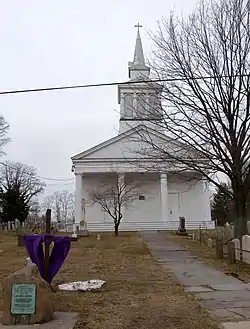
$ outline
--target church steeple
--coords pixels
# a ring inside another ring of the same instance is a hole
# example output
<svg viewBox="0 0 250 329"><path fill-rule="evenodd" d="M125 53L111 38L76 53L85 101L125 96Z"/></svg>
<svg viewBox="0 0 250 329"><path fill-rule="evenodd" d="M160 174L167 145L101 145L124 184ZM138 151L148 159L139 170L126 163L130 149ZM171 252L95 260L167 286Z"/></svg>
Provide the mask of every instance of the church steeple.
<svg viewBox="0 0 250 329"><path fill-rule="evenodd" d="M133 62L129 62L129 78L132 79L139 79L148 78L150 73L150 68L145 65L145 60L143 50L142 43L140 35L140 31L139 29L143 26L138 23L138 24L134 26L139 30L137 30L136 45L135 43L134 57Z"/></svg>
<svg viewBox="0 0 250 329"><path fill-rule="evenodd" d="M118 85L118 102L120 105L120 118L119 133L122 133L132 128L142 124L146 126L149 126L156 130L160 128L154 122L161 120L162 111L161 106L161 99L162 86L156 83L149 83L150 79L150 68L146 66L145 61L142 44L139 28L142 27L139 23L134 27L138 28L135 46L133 62L129 62L129 73L130 83Z"/></svg>
<svg viewBox="0 0 250 329"><path fill-rule="evenodd" d="M134 26L138 28L137 33L136 43L135 47L134 56L133 64L135 65L142 64L140 65L145 65L145 61L144 56L142 44L140 34L139 28L143 26L138 23L138 24Z"/></svg>

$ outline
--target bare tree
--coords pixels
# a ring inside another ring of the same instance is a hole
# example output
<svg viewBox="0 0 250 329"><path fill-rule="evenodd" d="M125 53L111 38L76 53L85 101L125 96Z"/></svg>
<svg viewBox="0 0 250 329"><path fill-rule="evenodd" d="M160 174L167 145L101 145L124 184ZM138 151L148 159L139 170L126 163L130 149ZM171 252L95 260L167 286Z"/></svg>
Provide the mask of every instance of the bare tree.
<svg viewBox="0 0 250 329"><path fill-rule="evenodd" d="M48 209L48 208L52 209L53 212L57 221L66 223L69 218L73 219L74 213L74 195L68 191L67 190L63 190L61 191L56 191L51 195L49 195L44 198L42 206L44 210Z"/></svg>
<svg viewBox="0 0 250 329"><path fill-rule="evenodd" d="M0 155L3 155L4 153L3 148L10 140L11 139L7 136L9 129L9 125L5 120L3 116L4 115L0 115Z"/></svg>
<svg viewBox="0 0 250 329"><path fill-rule="evenodd" d="M54 196L52 195L48 195L44 197L41 207L43 212L46 213L47 208L48 209L52 209L54 202Z"/></svg>
<svg viewBox="0 0 250 329"><path fill-rule="evenodd" d="M26 224L32 226L37 225L35 224L40 224L42 220L41 215L41 206L38 199L35 199L30 203L29 214L27 218Z"/></svg>
<svg viewBox="0 0 250 329"><path fill-rule="evenodd" d="M75 221L75 194L72 194L72 197L70 205L68 210L69 214L69 218L71 218L74 223Z"/></svg>
<svg viewBox="0 0 250 329"><path fill-rule="evenodd" d="M24 202L28 205L30 205L32 200L43 192L45 187L45 183L40 179L35 168L31 166L25 164L8 161L5 161L0 169L0 184L2 191L7 191L13 189L18 190L18 191Z"/></svg>
<svg viewBox="0 0 250 329"><path fill-rule="evenodd" d="M197 172L203 178L221 188L218 178L228 178L233 190L224 190L233 198L235 222L235 235L240 237L247 232L246 202L250 187L250 69L250 9L248 0L231 0L205 1L201 0L194 12L186 19L177 17L172 13L169 19L163 19L156 34L152 36L155 46L153 67L155 75L162 80L162 106L159 111L161 116L161 121L154 121L155 127L164 134L167 133L170 138L158 143L152 136L150 131L141 133L139 137L148 146L139 151L141 154L173 168L176 172L191 171Z"/></svg>
<svg viewBox="0 0 250 329"><path fill-rule="evenodd" d="M57 192L54 192L53 197L54 201L53 208L55 215L56 219L58 223L61 222L62 216L61 217L62 210L61 199L61 195L59 191L55 191Z"/></svg>
<svg viewBox="0 0 250 329"><path fill-rule="evenodd" d="M99 204L101 208L104 212L108 213L111 218L113 219L114 223L115 235L118 235L119 226L123 217L123 212L122 214L123 207L125 207L132 203L138 196L138 185L128 180L117 179L115 182L108 182L103 184L99 187L95 189L90 189L88 192L88 198L93 201L94 204Z"/></svg>
<svg viewBox="0 0 250 329"><path fill-rule="evenodd" d="M72 210L74 209L74 195L68 191L66 190L64 190L60 192L61 198L62 218L65 223L66 223L70 215L71 218L72 214Z"/></svg>
<svg viewBox="0 0 250 329"><path fill-rule="evenodd" d="M1 214L2 220L5 222L14 222L17 218L22 225L28 217L30 208L34 200L37 196L43 192L45 184L41 181L37 174L36 169L21 163L5 162L0 169L0 192Z"/></svg>

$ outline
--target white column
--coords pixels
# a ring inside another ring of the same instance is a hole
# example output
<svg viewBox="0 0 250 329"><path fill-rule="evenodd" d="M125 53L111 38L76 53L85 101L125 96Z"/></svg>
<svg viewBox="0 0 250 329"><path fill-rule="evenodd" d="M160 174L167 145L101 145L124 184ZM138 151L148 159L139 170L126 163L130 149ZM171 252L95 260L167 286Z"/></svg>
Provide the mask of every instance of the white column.
<svg viewBox="0 0 250 329"><path fill-rule="evenodd" d="M82 183L82 174L75 174L75 222L78 226L79 225L82 220Z"/></svg>
<svg viewBox="0 0 250 329"><path fill-rule="evenodd" d="M161 198L161 215L162 221L165 221L165 223L168 219L168 190L167 181L167 177L166 173L162 173L160 176L160 180Z"/></svg>

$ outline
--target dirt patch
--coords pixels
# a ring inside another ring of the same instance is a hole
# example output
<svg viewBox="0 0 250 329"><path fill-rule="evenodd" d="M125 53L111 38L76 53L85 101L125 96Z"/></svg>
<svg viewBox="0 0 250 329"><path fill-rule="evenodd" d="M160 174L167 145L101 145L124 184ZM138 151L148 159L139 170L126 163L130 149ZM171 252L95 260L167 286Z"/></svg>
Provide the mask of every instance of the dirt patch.
<svg viewBox="0 0 250 329"><path fill-rule="evenodd" d="M147 248L139 236L135 234L122 234L117 237L110 234L103 234L99 242L95 235L82 238L77 242L73 242L68 258L54 280L53 286L55 289L58 283L62 283L82 280L99 279L107 281L101 290L94 292L70 292L56 291L56 311L71 311L80 313L80 318L75 328L98 329L108 328L125 329L163 328L180 329L212 329L217 327L199 305L193 296L186 294L181 287L175 284L170 273L166 273L161 266L151 257ZM0 247L4 252L0 254L1 267L0 272L0 281L12 272L23 266L25 257L24 247L17 247L17 238L11 234L1 235L0 236Z"/></svg>

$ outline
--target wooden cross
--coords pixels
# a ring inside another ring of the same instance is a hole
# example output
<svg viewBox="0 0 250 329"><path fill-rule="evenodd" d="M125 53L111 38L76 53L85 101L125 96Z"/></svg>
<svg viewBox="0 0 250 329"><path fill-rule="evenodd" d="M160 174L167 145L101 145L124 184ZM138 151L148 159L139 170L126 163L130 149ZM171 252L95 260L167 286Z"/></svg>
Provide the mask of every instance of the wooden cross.
<svg viewBox="0 0 250 329"><path fill-rule="evenodd" d="M139 32L139 28L141 28L143 26L139 24L139 22L135 25L133 26L138 28L138 32Z"/></svg>
<svg viewBox="0 0 250 329"><path fill-rule="evenodd" d="M45 244L45 248L44 252L45 256L44 269L44 278L47 282L48 278L49 260L50 254L50 246L49 244ZM50 234L51 232L51 209L47 209L45 217L45 233Z"/></svg>

